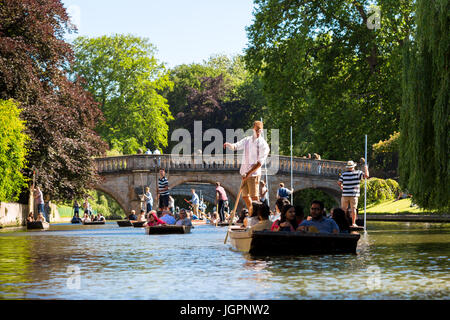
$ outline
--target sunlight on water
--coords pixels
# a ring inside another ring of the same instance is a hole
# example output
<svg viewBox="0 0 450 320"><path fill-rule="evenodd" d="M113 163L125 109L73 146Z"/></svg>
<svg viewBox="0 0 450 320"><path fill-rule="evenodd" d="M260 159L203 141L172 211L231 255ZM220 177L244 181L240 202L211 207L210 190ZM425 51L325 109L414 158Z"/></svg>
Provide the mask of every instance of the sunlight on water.
<svg viewBox="0 0 450 320"><path fill-rule="evenodd" d="M226 299L450 299L449 256L450 224L368 222L368 233L363 234L358 244L357 255L336 255L281 257L254 257L233 250L230 244L223 245L226 229L209 226L198 226L188 235L146 235L142 228L119 228L114 222L101 227L58 225L56 231L24 232L18 230L0 233L0 299Z"/></svg>

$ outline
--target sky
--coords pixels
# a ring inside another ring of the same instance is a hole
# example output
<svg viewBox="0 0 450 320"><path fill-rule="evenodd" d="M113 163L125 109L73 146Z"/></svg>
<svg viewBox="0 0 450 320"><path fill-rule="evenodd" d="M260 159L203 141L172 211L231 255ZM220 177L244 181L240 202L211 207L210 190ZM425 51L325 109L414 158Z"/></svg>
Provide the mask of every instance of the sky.
<svg viewBox="0 0 450 320"><path fill-rule="evenodd" d="M81 36L95 37L117 33L124 34L132 34L136 36L148 38L150 42L156 46L158 51L157 56L158 60L170 68L180 64L200 63L207 59L214 54L225 54L229 56L242 54L247 45L247 35L244 27L252 25L253 0L114 0L61 0L72 18L72 22L78 27L78 32L75 36ZM68 42L75 37L67 36Z"/></svg>

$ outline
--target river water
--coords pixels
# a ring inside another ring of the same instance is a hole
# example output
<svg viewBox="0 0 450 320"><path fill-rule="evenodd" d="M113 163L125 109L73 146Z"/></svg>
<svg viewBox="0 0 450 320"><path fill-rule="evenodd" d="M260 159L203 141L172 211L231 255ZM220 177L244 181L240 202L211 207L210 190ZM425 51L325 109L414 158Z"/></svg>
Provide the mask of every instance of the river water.
<svg viewBox="0 0 450 320"><path fill-rule="evenodd" d="M254 257L233 250L230 244L223 244L227 229L207 225L194 227L191 234L179 235L146 235L142 228L119 228L115 222L109 222L103 226L72 226L68 224L51 225L58 230L0 232L0 299L175 299L179 300L252 299L408 299L450 299L449 249L450 239L450 224L431 223L372 222L368 221L368 233L362 234L358 244L357 255L335 255L284 257Z"/></svg>

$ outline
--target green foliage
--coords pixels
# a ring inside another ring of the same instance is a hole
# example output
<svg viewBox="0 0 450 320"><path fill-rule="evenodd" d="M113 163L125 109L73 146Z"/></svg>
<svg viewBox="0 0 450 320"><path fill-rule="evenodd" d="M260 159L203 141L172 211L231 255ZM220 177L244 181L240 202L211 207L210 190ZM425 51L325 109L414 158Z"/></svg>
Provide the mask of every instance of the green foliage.
<svg viewBox="0 0 450 320"><path fill-rule="evenodd" d="M100 191L92 190L88 192L90 197L90 202L92 209L95 213L101 213L106 219L110 220L121 219L125 214L125 213L118 203L108 195Z"/></svg>
<svg viewBox="0 0 450 320"><path fill-rule="evenodd" d="M400 164L399 168L401 185L412 194L415 202L422 207L428 209L436 209L449 212L450 206L450 159L449 155L450 145L449 91L450 73L449 74L450 54L449 21L450 4L449 0L438 0L434 1L418 0L416 4L416 20L417 28L404 50L403 86L403 99L401 117Z"/></svg>
<svg viewBox="0 0 450 320"><path fill-rule="evenodd" d="M377 173L376 176L385 176L398 177L398 166L399 150L400 132L396 132L391 135L389 139L382 141L372 145L373 152L371 157L373 161L371 161L372 172L380 171L384 174Z"/></svg>
<svg viewBox="0 0 450 320"><path fill-rule="evenodd" d="M22 188L26 187L26 180L21 171L26 166L26 157L27 153L26 144L29 140L28 136L24 133L25 129L25 123L19 117L21 111L18 107L17 103L11 100L0 100L0 178L0 202L13 201L17 200Z"/></svg>
<svg viewBox="0 0 450 320"><path fill-rule="evenodd" d="M304 210L305 216L309 216L309 209L313 200L319 200L323 202L325 207L328 211L335 207L338 207L339 205L334 198L325 192L319 189L305 189L294 192L294 205L299 205L303 206Z"/></svg>
<svg viewBox="0 0 450 320"><path fill-rule="evenodd" d="M117 35L105 36L95 38L79 37L74 42L76 61L74 68L75 73L85 79L84 87L91 92L95 99L99 103L105 119L97 128L101 136L109 143L110 147L119 149L125 153L135 153L137 149L152 145L156 147L167 146L168 127L167 122L172 119L167 101L161 94L165 89L170 89L173 85L163 64L159 63L155 57L156 48L145 38L136 37L131 35Z"/></svg>
<svg viewBox="0 0 450 320"><path fill-rule="evenodd" d="M388 200L393 200L397 196L400 189L398 184L395 180L389 179L386 180L377 178L371 178L367 180L367 197L366 204L367 206L379 203ZM358 202L358 208L361 209L364 207L364 197L365 183L363 179L360 184L360 193L361 195Z"/></svg>
<svg viewBox="0 0 450 320"><path fill-rule="evenodd" d="M401 100L401 70L403 41L413 26L410 22L413 0L399 1L380 1L381 19L381 28L377 30L369 29L366 24L369 16L369 8L373 1L315 0L298 1L278 0L255 0L254 22L248 29L249 45L246 51L246 60L251 71L261 73L268 105L269 127L280 128L280 148L282 153L289 154L289 126L293 125L295 150L301 155L307 153L320 153L324 159L346 160L350 158L359 159L364 153L364 135L368 134L369 144L387 138L389 134L397 130Z"/></svg>
<svg viewBox="0 0 450 320"><path fill-rule="evenodd" d="M202 63L196 63L188 65L178 65L170 71L170 78L174 83L173 91L166 90L165 96L167 97L171 112L175 116L175 120L170 122L170 131L180 128L185 128L193 132L193 120L202 121L203 130L214 128L221 130L225 137L225 128L231 128L235 129L240 128L247 129L251 127L253 122L261 117L266 102L262 92L262 86L261 79L256 75L249 72L246 68L243 57L238 55L231 58L223 55L214 55ZM178 142L173 142L169 144L170 148Z"/></svg>

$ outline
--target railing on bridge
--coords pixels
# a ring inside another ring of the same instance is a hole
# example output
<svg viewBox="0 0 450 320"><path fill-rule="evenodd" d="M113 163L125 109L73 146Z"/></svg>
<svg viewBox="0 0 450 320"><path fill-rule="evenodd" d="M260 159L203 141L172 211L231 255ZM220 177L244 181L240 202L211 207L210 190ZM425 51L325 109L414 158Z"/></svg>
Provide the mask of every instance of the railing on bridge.
<svg viewBox="0 0 450 320"><path fill-rule="evenodd" d="M147 155L131 155L112 157L96 158L97 170L100 174L125 171L142 170L146 170L153 171L160 167L164 168L168 171L238 171L241 164L241 154L228 155L221 157L195 155L191 156L165 155ZM302 174L324 176L336 176L345 170L345 162L328 160L316 160L294 157L292 162L293 174ZM267 162L267 166L272 168L268 172L291 173L291 161L290 157L269 155Z"/></svg>

